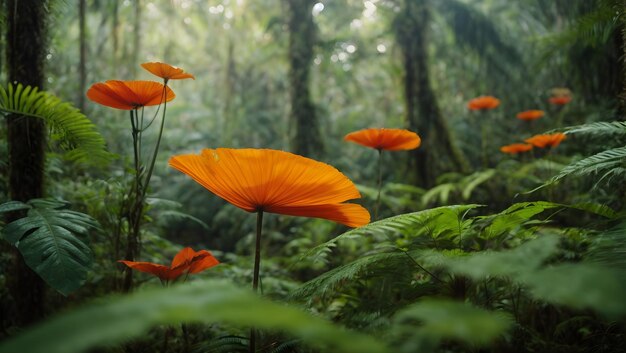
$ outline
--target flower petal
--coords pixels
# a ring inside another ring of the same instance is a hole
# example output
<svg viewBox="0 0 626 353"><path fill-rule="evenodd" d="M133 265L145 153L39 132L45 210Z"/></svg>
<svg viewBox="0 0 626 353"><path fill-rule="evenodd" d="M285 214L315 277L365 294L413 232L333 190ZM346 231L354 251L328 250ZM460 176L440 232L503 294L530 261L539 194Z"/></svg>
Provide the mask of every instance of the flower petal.
<svg viewBox="0 0 626 353"><path fill-rule="evenodd" d="M188 265L193 259L195 255L196 257L196 252L191 248L190 247L186 247L177 253L173 259L171 263L171 268L175 268L182 265Z"/></svg>
<svg viewBox="0 0 626 353"><path fill-rule="evenodd" d="M250 212L261 210L282 213L278 210L308 206L335 204L360 197L358 190L348 178L332 166L283 151L260 149L229 149L221 148L216 150L204 149L201 155L187 155L175 156L170 159L170 166L190 176L197 182L215 194L236 206Z"/></svg>
<svg viewBox="0 0 626 353"><path fill-rule="evenodd" d="M347 203L345 204L333 204L306 206L295 206L297 207L281 206L272 207L267 211L269 212L288 215L318 218L326 219L340 223L350 227L359 227L368 224L370 221L370 215L368 211L360 205Z"/></svg>
<svg viewBox="0 0 626 353"><path fill-rule="evenodd" d="M182 79L191 78L195 80L194 76L188 73L185 73L183 69L175 67L165 63L157 62L148 62L146 63L142 63L141 66L148 71L153 74L166 80L173 79Z"/></svg>
<svg viewBox="0 0 626 353"><path fill-rule="evenodd" d="M137 262L131 261L121 260L117 262L123 263L127 266L135 270L142 272L149 273L158 277L162 280L166 281L175 279L180 276L183 272L183 270L175 269L173 270L166 266L152 263L148 262Z"/></svg>
<svg viewBox="0 0 626 353"><path fill-rule="evenodd" d="M421 140L417 134L408 130L402 129L372 128L361 130L347 134L344 138L344 140L354 142L370 148L385 150L407 150L414 149L420 146Z"/></svg>
<svg viewBox="0 0 626 353"><path fill-rule="evenodd" d="M175 96L174 92L168 87L166 87L160 83L152 81L126 81L110 80L103 83L97 83L91 86L87 93L88 98L97 103L114 108L128 110L135 109L140 107L161 104L165 95L165 101L171 101Z"/></svg>
<svg viewBox="0 0 626 353"><path fill-rule="evenodd" d="M193 260L190 264L189 267L188 273L195 274L193 273L198 273L207 269L215 266L221 263L208 251L204 250L200 250L197 254L198 254Z"/></svg>

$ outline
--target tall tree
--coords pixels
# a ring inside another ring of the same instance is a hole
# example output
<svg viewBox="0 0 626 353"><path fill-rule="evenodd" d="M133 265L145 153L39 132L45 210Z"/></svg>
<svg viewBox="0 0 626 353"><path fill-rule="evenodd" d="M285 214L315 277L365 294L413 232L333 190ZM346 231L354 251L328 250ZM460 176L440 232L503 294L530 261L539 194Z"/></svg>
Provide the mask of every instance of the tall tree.
<svg viewBox="0 0 626 353"><path fill-rule="evenodd" d="M86 57L87 53L86 34L86 0L79 0L79 52L80 56L79 61L79 86L78 95L79 99L78 103L78 107L81 111L85 111L85 96L84 92L86 91Z"/></svg>
<svg viewBox="0 0 626 353"><path fill-rule="evenodd" d="M16 82L41 88L43 83L43 68L46 40L46 24L48 0L7 0L7 47L8 77L10 82ZM7 117L7 135L9 154L9 195L12 200L26 201L44 196L44 159L45 129L43 120L36 118L13 114ZM20 253L15 249L13 267L10 271L8 287L16 303L16 324L25 325L36 321L43 317L45 286L40 277L26 265ZM8 221L12 221L22 216L19 212L10 215Z"/></svg>
<svg viewBox="0 0 626 353"><path fill-rule="evenodd" d="M442 171L439 162L443 153L452 159L453 168L461 172L467 172L469 167L462 153L454 144L445 120L442 115L429 77L428 40L428 29L431 17L431 10L427 0L404 0L403 9L396 17L394 25L396 40L401 47L404 71L405 120L408 128L420 134L424 144L420 149L414 150L411 165L415 170L417 184L427 187L434 185L435 177Z"/></svg>
<svg viewBox="0 0 626 353"><path fill-rule="evenodd" d="M288 15L289 47L288 59L289 63L290 98L291 106L290 117L292 123L295 123L295 133L292 137L292 149L295 153L306 156L320 155L323 148L318 118L310 93L310 71L314 53L314 47L316 39L316 26L312 14L312 8L316 0L285 0Z"/></svg>

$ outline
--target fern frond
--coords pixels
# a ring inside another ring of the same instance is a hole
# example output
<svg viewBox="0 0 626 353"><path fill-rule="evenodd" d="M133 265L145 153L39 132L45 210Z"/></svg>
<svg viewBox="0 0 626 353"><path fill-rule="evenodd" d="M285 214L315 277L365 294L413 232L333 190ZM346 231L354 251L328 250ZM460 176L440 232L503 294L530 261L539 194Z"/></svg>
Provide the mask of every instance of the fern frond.
<svg viewBox="0 0 626 353"><path fill-rule="evenodd" d="M451 212L461 218L461 215L474 208L480 207L480 205L474 204L458 205L444 206L406 214L391 217L365 225L365 226L353 229L342 234L314 248L302 255L303 257L317 258L320 253L329 252L331 247L335 247L337 242L347 239L354 239L369 235L374 235L379 234L388 236L398 234L408 235L415 232L416 228L424 225L442 215L447 215ZM450 225L456 227L460 225L456 223L459 219L455 219L455 224ZM447 217L444 221L449 221Z"/></svg>
<svg viewBox="0 0 626 353"><path fill-rule="evenodd" d="M626 135L626 121L618 121L606 122L600 121L602 122L596 122L580 125L568 127L563 130L566 134L586 134L599 136L603 137L609 135Z"/></svg>
<svg viewBox="0 0 626 353"><path fill-rule="evenodd" d="M584 176L607 170L608 169L621 167L626 157L626 147L620 147L600 152L592 156L583 159L567 166L559 173L546 182L544 185L552 184L566 177L575 175L580 176Z"/></svg>
<svg viewBox="0 0 626 353"><path fill-rule="evenodd" d="M94 124L76 108L70 104L49 93L30 86L25 87L21 84L15 86L9 82L6 89L0 85L0 113L7 114L16 114L43 119L51 131L53 140L57 142L60 148L66 152L65 157L71 160L92 165L101 165L110 161L113 155L106 151L104 138L97 132Z"/></svg>
<svg viewBox="0 0 626 353"><path fill-rule="evenodd" d="M315 297L323 296L327 293L332 292L340 284L353 280L372 267L390 267L395 269L406 268L411 260L410 255L402 251L386 252L361 257L350 263L331 270L305 283L289 295L293 300L302 300L306 298L310 301Z"/></svg>

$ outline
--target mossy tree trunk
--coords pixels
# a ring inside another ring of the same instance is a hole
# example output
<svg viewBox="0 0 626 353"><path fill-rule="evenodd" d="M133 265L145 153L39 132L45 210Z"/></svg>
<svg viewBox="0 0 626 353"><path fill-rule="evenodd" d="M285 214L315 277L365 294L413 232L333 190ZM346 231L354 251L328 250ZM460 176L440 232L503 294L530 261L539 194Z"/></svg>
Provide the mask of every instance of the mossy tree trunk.
<svg viewBox="0 0 626 353"><path fill-rule="evenodd" d="M288 15L289 45L289 51L288 55L289 65L290 98L291 106L290 117L292 124L295 124L295 132L292 136L291 143L293 152L305 156L320 156L323 149L323 143L321 138L318 117L310 94L310 70L313 59L316 36L316 28L312 14L312 8L316 0L285 0Z"/></svg>
<svg viewBox="0 0 626 353"><path fill-rule="evenodd" d="M465 172L469 171L469 166L461 151L455 145L446 121L442 116L430 79L428 67L428 29L431 18L430 7L427 0L405 0L402 9L395 19L394 26L396 40L401 49L404 71L405 120L408 129L416 132L421 136L423 144L419 149L413 150L409 165L414 172L416 184L426 188L434 185L436 176L445 171L454 171Z"/></svg>
<svg viewBox="0 0 626 353"><path fill-rule="evenodd" d="M45 51L45 22L47 15L48 0L8 0L7 5L7 57L9 82L16 82L42 88L43 80L43 66ZM26 201L44 196L44 163L45 129L43 120L19 115L11 115L6 118L9 156L9 196L12 200ZM7 286L15 302L15 324L22 326L38 321L44 314L44 303L45 285L41 278L26 265L20 253L13 248L14 261L9 273ZM24 215L19 213L8 215L7 221L12 221Z"/></svg>

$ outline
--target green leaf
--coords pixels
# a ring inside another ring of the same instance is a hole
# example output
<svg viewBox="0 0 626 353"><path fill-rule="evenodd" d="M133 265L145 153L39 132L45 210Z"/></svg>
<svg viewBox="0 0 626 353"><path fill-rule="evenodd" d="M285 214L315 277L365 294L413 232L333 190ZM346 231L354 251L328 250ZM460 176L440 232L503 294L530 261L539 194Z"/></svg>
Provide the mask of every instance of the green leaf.
<svg viewBox="0 0 626 353"><path fill-rule="evenodd" d="M546 259L556 252L559 239L558 237L547 235L527 242L511 250L498 252L493 252L485 251L467 256L462 258L451 258L443 262L446 266L453 273L465 275L478 279L483 279L487 277L500 276L517 276L521 274L530 272L539 268Z"/></svg>
<svg viewBox="0 0 626 353"><path fill-rule="evenodd" d="M533 216L542 212L547 209L559 207L560 205L548 202L539 201L537 202L527 202L514 204L506 210L498 214L489 217L486 219L492 219L491 225L486 228L483 235L488 239L491 239L513 230L529 220Z"/></svg>
<svg viewBox="0 0 626 353"><path fill-rule="evenodd" d="M513 325L513 320L507 315L503 313L492 312L472 306L466 303L444 300L429 299L421 301L406 308L397 313L394 319L396 326L406 326L403 331L413 332L411 339L433 340L438 341L446 339L458 340L473 345L483 346L487 345L506 332ZM417 329L415 323L420 323Z"/></svg>
<svg viewBox="0 0 626 353"><path fill-rule="evenodd" d="M43 119L51 131L53 140L57 141L59 146L66 151L65 157L72 160L91 165L100 165L107 164L114 156L106 150L104 138L97 132L94 124L76 108L51 94L28 86L25 89L21 83L14 88L13 84L9 83L6 89L0 85L0 113L9 114L19 114Z"/></svg>
<svg viewBox="0 0 626 353"><path fill-rule="evenodd" d="M353 239L375 234L382 234L389 235L398 234L413 235L416 230L422 230L427 223L441 215L453 213L456 217L453 225L457 228L460 226L458 216L481 205L470 204L468 205L457 205L445 206L412 213L404 214L387 218L382 220L370 223L362 227L356 228L346 232L323 244L319 245L302 255L302 257L311 257L316 258L326 252L338 242L345 239ZM448 217L443 218L446 222L450 221ZM437 224L432 224L432 226L437 226Z"/></svg>
<svg viewBox="0 0 626 353"><path fill-rule="evenodd" d="M84 352L91 348L118 344L146 333L152 327L159 324L172 325L186 322L223 323L261 329L284 331L325 352L350 353L384 353L389 351L385 346L371 337L348 331L304 312L260 298L249 291L238 288L225 281L207 280L178 285L168 288L146 290L125 296L115 295L51 319L44 323L0 344L0 353L28 352L33 353L73 353Z"/></svg>
<svg viewBox="0 0 626 353"><path fill-rule="evenodd" d="M76 237L76 233L86 235L89 229L98 227L97 222L89 216L75 211L54 208L64 204L55 200L31 200L28 205L33 207L28 212L27 216L14 221L5 226L2 231L5 239L17 247L22 254L27 265L40 275L48 284L64 295L71 293L82 285L85 280L92 261L92 254L90 249L83 241Z"/></svg>
<svg viewBox="0 0 626 353"><path fill-rule="evenodd" d="M626 285L624 281L624 276L609 268L587 263L563 264L536 271L522 276L522 281L530 287L532 294L536 297L549 302L578 309L592 309L603 314L608 317L615 319L626 315Z"/></svg>
<svg viewBox="0 0 626 353"><path fill-rule="evenodd" d="M3 213L15 211L29 209L31 208L31 206L25 203L18 201L10 201L0 205L0 213Z"/></svg>

